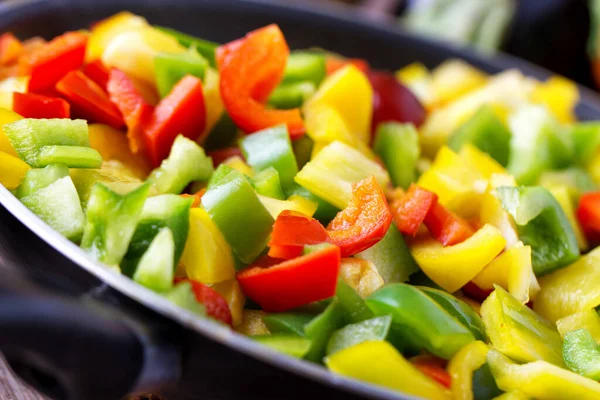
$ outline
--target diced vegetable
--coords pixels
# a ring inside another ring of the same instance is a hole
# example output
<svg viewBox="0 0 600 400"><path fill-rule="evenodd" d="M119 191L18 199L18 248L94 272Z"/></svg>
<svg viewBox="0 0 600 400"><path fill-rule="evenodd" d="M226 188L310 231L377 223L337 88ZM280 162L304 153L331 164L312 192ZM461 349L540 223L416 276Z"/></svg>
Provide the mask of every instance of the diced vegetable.
<svg viewBox="0 0 600 400"><path fill-rule="evenodd" d="M264 336L253 336L253 340L258 342L279 352L298 358L303 358L309 350L312 343L310 339L293 335L266 335Z"/></svg>
<svg viewBox="0 0 600 400"><path fill-rule="evenodd" d="M215 52L219 45L218 43L210 41L193 36L168 28L159 26L155 26L155 28L174 37L182 45L186 47L195 47L202 56L207 59L211 67L216 67Z"/></svg>
<svg viewBox="0 0 600 400"><path fill-rule="evenodd" d="M63 99L33 94L34 93L23 93L13 92L13 110L20 115L26 118L70 118L70 105Z"/></svg>
<svg viewBox="0 0 600 400"><path fill-rule="evenodd" d="M65 166L61 164L51 164L43 169L32 169L28 171L25 177L16 190L16 196L21 199L22 198L30 195L41 189L45 188L56 181L69 175L69 169Z"/></svg>
<svg viewBox="0 0 600 400"><path fill-rule="evenodd" d="M592 336L596 342L600 344L600 317L595 309L589 309L584 311L581 311L560 319L556 321L557 328L560 334L563 339L568 332L580 329L586 329Z"/></svg>
<svg viewBox="0 0 600 400"><path fill-rule="evenodd" d="M345 349L364 342L370 341L385 340L389 330L392 321L390 316L382 316L356 323L347 325L343 328L334 332L329 339L326 352L328 356Z"/></svg>
<svg viewBox="0 0 600 400"><path fill-rule="evenodd" d="M10 190L17 188L25 177L30 168L30 166L16 157L0 151L0 183Z"/></svg>
<svg viewBox="0 0 600 400"><path fill-rule="evenodd" d="M564 338L563 351L563 355L566 366L571 370L596 381L600 381L600 349L596 341L588 330L584 329L580 329L566 333Z"/></svg>
<svg viewBox="0 0 600 400"><path fill-rule="evenodd" d="M390 175L391 181L394 186L399 186L406 189L416 180L416 167L420 152L418 140L418 134L412 125L404 125L396 123L388 123L379 125L376 132L374 146L374 150L383 160Z"/></svg>
<svg viewBox="0 0 600 400"><path fill-rule="evenodd" d="M190 282L185 281L177 284L170 290L164 293L163 296L178 306L188 311L202 316L206 316L206 309L203 305L197 301Z"/></svg>
<svg viewBox="0 0 600 400"><path fill-rule="evenodd" d="M199 54L195 47L191 47L184 53L179 53L175 54L167 53L159 53L154 60L154 69L156 77L157 88L161 97L165 97L170 93L172 89L184 76L189 74L198 78L204 81L205 77L205 72L208 66L208 61Z"/></svg>
<svg viewBox="0 0 600 400"><path fill-rule="evenodd" d="M325 354L328 340L335 331L343 326L344 322L344 315L338 303L337 299L334 299L324 311L304 326L304 332L306 336L312 340L311 347L305 357L307 359L314 362L321 363Z"/></svg>
<svg viewBox="0 0 600 400"><path fill-rule="evenodd" d="M150 289L161 292L169 290L173 286L174 266L173 262L175 247L173 236L169 228L166 227L161 229L153 239L148 248L144 253L139 262L136 271L133 276L134 280L139 283Z"/></svg>
<svg viewBox="0 0 600 400"><path fill-rule="evenodd" d="M276 169L272 167L269 167L256 174L253 178L251 183L257 193L263 196L269 197L280 200L284 200L285 198L283 190L280 181L279 174Z"/></svg>

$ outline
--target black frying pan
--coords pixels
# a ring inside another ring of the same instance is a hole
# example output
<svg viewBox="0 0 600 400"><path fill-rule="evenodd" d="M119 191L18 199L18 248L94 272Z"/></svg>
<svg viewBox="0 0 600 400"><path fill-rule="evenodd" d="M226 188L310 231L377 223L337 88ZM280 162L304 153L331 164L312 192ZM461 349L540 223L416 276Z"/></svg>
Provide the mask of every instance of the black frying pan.
<svg viewBox="0 0 600 400"><path fill-rule="evenodd" d="M333 375L321 367L272 352L223 327L180 310L161 297L91 260L77 247L45 225L0 185L0 349L16 373L41 391L56 399L89 400L119 399L129 393L134 398L207 399L356 399L360 398L407 399L411 397ZM284 5L267 1L213 0L57 0L53 1L11 0L0 4L0 31L11 31L22 38L39 35L49 38L68 30L83 28L92 22L124 9L143 15L153 23L174 28L220 42L240 37L250 30L275 22L281 26L292 49L319 46L350 56L365 58L376 68L394 69L417 60L432 68L447 58L459 57L491 73L515 67L536 78L545 78L550 73L519 60L503 56L488 60L466 50L449 47L396 30L394 26L340 9L317 11L299 3ZM589 91L581 88L582 100L577 110L581 119L600 119L600 100Z"/></svg>

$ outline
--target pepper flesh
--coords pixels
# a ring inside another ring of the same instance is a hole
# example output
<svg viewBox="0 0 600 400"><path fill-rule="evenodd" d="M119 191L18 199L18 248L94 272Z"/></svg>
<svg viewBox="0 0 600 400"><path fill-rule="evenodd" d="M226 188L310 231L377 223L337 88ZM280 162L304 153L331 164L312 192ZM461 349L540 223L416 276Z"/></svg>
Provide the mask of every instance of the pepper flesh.
<svg viewBox="0 0 600 400"><path fill-rule="evenodd" d="M557 328L560 334L563 339L568 332L575 330L584 328L589 331L593 338L600 344L600 317L595 309L589 309L587 310L578 312L560 319L556 321Z"/></svg>
<svg viewBox="0 0 600 400"><path fill-rule="evenodd" d="M454 400L474 400L473 389L473 376L475 371L485 364L489 348L486 344L480 341L475 341L462 348L450 361L448 368L449 373L452 379L451 388Z"/></svg>
<svg viewBox="0 0 600 400"><path fill-rule="evenodd" d="M276 258L289 258L287 257L275 257L275 253L278 248L285 247L294 254L291 258L301 255L304 245L318 244L328 241L328 234L324 227L316 220L306 215L295 211L285 210L280 213L275 221L268 246L269 246L269 255Z"/></svg>
<svg viewBox="0 0 600 400"><path fill-rule="evenodd" d="M418 138L418 134L413 125L407 124L392 123L388 123L380 124L375 133L374 150L383 160L390 175L391 181L394 186L399 186L406 190L416 179L416 167L420 153Z"/></svg>
<svg viewBox="0 0 600 400"><path fill-rule="evenodd" d="M66 101L62 99L28 93L13 92L13 110L20 115L26 118L70 118L70 106Z"/></svg>
<svg viewBox="0 0 600 400"><path fill-rule="evenodd" d="M563 349L563 356L566 366L571 370L596 381L600 381L600 348L589 331L585 329L579 329L567 333L564 338Z"/></svg>
<svg viewBox="0 0 600 400"><path fill-rule="evenodd" d="M405 195L394 201L390 206L397 227L399 231L405 234L415 236L424 221L433 208L437 203L437 194L413 184L409 188Z"/></svg>

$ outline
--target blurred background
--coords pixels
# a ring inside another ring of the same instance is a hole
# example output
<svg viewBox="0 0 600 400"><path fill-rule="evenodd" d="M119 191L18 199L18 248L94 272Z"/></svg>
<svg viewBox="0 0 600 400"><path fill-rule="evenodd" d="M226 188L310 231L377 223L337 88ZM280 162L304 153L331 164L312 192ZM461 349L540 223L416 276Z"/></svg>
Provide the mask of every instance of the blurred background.
<svg viewBox="0 0 600 400"><path fill-rule="evenodd" d="M327 0L331 2L342 2L362 9L366 16L375 19L394 19L397 24L409 30L460 46L469 46L478 51L486 53L501 51L520 57L593 88L600 89L600 58L597 41L598 31L597 27L600 19L600 0Z"/></svg>

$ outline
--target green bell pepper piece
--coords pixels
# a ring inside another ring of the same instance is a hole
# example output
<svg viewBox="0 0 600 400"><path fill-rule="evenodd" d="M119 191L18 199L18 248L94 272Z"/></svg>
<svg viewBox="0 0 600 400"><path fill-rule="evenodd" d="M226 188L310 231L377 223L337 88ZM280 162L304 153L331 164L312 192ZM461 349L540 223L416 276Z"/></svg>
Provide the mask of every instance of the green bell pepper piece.
<svg viewBox="0 0 600 400"><path fill-rule="evenodd" d="M547 189L540 187L501 187L496 189L496 196L500 199L502 206L515 220L519 237L524 244L532 247L532 263L535 274L539 276L569 265L579 257L580 253L573 229L560 205Z"/></svg>
<svg viewBox="0 0 600 400"><path fill-rule="evenodd" d="M327 345L326 354L328 356L339 351L366 341L372 341L385 340L389 332L392 320L389 315L365 320L354 324L350 324L334 332L331 336Z"/></svg>
<svg viewBox="0 0 600 400"><path fill-rule="evenodd" d="M215 54L216 50L219 45L218 43L210 41L186 34L170 28L159 26L153 26L157 29L172 36L182 45L186 47L194 46L199 53L208 61L211 67L216 68L216 61Z"/></svg>
<svg viewBox="0 0 600 400"><path fill-rule="evenodd" d="M271 333L292 334L290 335L305 336L304 328L314 317L315 315L295 313L277 313L275 314L269 314L263 317L263 321Z"/></svg>
<svg viewBox="0 0 600 400"><path fill-rule="evenodd" d="M281 200L285 200L285 198L277 170L272 167L268 167L270 168L265 169L257 174L252 178L252 185L258 194L269 197L274 198Z"/></svg>
<svg viewBox="0 0 600 400"><path fill-rule="evenodd" d="M334 206L323 199L314 194L307 189L303 187L298 184L294 183L289 190L285 191L288 198L293 195L297 195L305 198L318 204L318 206L313 218L319 220L322 224L326 226L337 214L340 210Z"/></svg>
<svg viewBox="0 0 600 400"><path fill-rule="evenodd" d="M461 323L430 297L416 287L400 283L395 283L384 286L366 299L368 305L377 316L392 315L392 329L400 332L410 345L418 348L425 349L433 354L445 359L449 359L465 345L475 340L473 334Z"/></svg>
<svg viewBox="0 0 600 400"><path fill-rule="evenodd" d="M163 292L172 288L175 268L173 261L175 248L174 239L170 229L165 227L161 229L151 242L147 250L143 255L140 260L134 275L133 280L148 288L158 292Z"/></svg>
<svg viewBox="0 0 600 400"><path fill-rule="evenodd" d="M202 316L206 316L206 310L203 304L198 302L190 282L184 281L176 285L168 291L162 294L164 297L180 307L194 313L198 314Z"/></svg>
<svg viewBox="0 0 600 400"><path fill-rule="evenodd" d="M303 82L298 82L283 84L277 87L270 95L268 99L268 104L278 109L290 109L302 106L307 99L314 95L317 89L314 83L305 81Z"/></svg>
<svg viewBox="0 0 600 400"><path fill-rule="evenodd" d="M485 328L480 316L467 304L447 292L427 287L420 287L419 289L435 301L451 315L471 331L476 340L486 341L487 337L485 332Z"/></svg>
<svg viewBox="0 0 600 400"><path fill-rule="evenodd" d="M223 112L220 118L209 134L204 142L203 147L208 151L216 150L232 146L234 146L238 131L237 127L227 112Z"/></svg>
<svg viewBox="0 0 600 400"><path fill-rule="evenodd" d="M288 57L283 79L284 84L310 81L317 88L326 76L326 63L325 54L315 52L299 51L292 51Z"/></svg>
<svg viewBox="0 0 600 400"><path fill-rule="evenodd" d="M563 356L566 366L571 370L593 380L600 381L600 348L591 334L587 329L580 329L569 332L565 335L563 346Z"/></svg>
<svg viewBox="0 0 600 400"><path fill-rule="evenodd" d="M81 238L84 229L85 217L76 189L70 177L65 176L42 188L20 199L22 203L51 227L70 240L77 243Z"/></svg>
<svg viewBox="0 0 600 400"><path fill-rule="evenodd" d="M277 335L252 336L251 338L256 341L281 353L297 358L302 358L306 355L310 348L312 343L309 338L292 335L276 334Z"/></svg>
<svg viewBox="0 0 600 400"><path fill-rule="evenodd" d="M310 349L305 356L306 359L321 364L325 355L325 350L329 339L333 332L342 327L345 321L344 312L341 308L337 299L334 299L325 310L304 327L305 336L312 340Z"/></svg>
<svg viewBox="0 0 600 400"><path fill-rule="evenodd" d="M240 140L240 147L248 163L255 171L259 172L269 167L272 167L278 171L282 188L286 190L294 183L294 176L298 173L298 168L286 125L280 125L275 127L266 129L245 137Z"/></svg>
<svg viewBox="0 0 600 400"><path fill-rule="evenodd" d="M237 256L244 263L248 264L255 260L262 252L266 246L274 221L268 211L261 202L248 181L240 172L233 170L222 178L213 186L209 186L207 191L202 198L202 205L219 228Z"/></svg>
<svg viewBox="0 0 600 400"><path fill-rule="evenodd" d="M402 124L394 122L389 122L378 125L373 148L376 154L380 156L388 171L393 185L405 189L409 187L411 183L415 182L417 177L417 164L420 154L419 140L417 131L412 124Z"/></svg>
<svg viewBox="0 0 600 400"><path fill-rule="evenodd" d="M472 382L473 400L488 400L500 395L503 393L498 387L491 371L489 364L487 362L473 372Z"/></svg>
<svg viewBox="0 0 600 400"><path fill-rule="evenodd" d="M299 138L292 141L292 145L296 159L299 170L310 160L314 142L308 135L304 135Z"/></svg>
<svg viewBox="0 0 600 400"><path fill-rule="evenodd" d="M550 189L556 186L566 186L573 201L578 204L580 196L584 193L597 190L597 187L588 172L581 168L577 167L572 167L558 171L547 171L542 173L539 180L539 185Z"/></svg>
<svg viewBox="0 0 600 400"><path fill-rule="evenodd" d="M405 282L411 274L420 270L412 256L404 239L396 227L393 222L388 229L387 233L381 240L371 247L355 256L370 261L374 264L385 283Z"/></svg>
<svg viewBox="0 0 600 400"><path fill-rule="evenodd" d="M493 346L504 354L517 361L524 362L543 360L563 367L562 352L562 340L555 326L518 301L502 288L496 285L494 292L481 305L481 314L485 327L486 332Z"/></svg>
<svg viewBox="0 0 600 400"><path fill-rule="evenodd" d="M364 299L350 286L339 277L336 289L336 297L338 300L340 307L345 311L347 320L352 323L357 323L374 317L374 315L367 305Z"/></svg>
<svg viewBox="0 0 600 400"><path fill-rule="evenodd" d="M509 160L507 168L520 184L529 185L536 183L541 173L548 169L561 168L569 165L573 159L573 146L565 131L545 108L540 106L526 106L521 108L509 118L509 125L513 134L511 139Z"/></svg>
<svg viewBox="0 0 600 400"><path fill-rule="evenodd" d="M100 166L102 159L99 153L90 147L87 122L83 120L57 119L22 119L3 126L3 130L20 158L35 168L41 168L54 163L61 163L69 167L96 168Z"/></svg>
<svg viewBox="0 0 600 400"><path fill-rule="evenodd" d="M450 137L448 141L448 146L456 152L460 151L461 147L466 144L471 144L488 154L503 166L507 166L509 157L510 147L511 133L505 125L497 116L492 107L488 105L484 105L464 124L457 129Z"/></svg>
<svg viewBox="0 0 600 400"><path fill-rule="evenodd" d="M227 176L230 172L235 171L235 169L225 164L220 164L211 176L207 184L207 189L209 189L218 185L223 178Z"/></svg>
<svg viewBox="0 0 600 400"><path fill-rule="evenodd" d="M213 172L213 168L212 159L206 155L203 149L193 141L179 134L174 142L169 155L167 159L163 160L160 167L154 170L151 174L148 179L154 186L157 192L161 194L168 193L172 193L179 194L191 181L207 181L211 176Z"/></svg>
<svg viewBox="0 0 600 400"><path fill-rule="evenodd" d="M16 197L20 199L36 192L37 190L45 188L59 179L64 177L69 176L69 168L61 164L51 164L42 169L30 169L21 183L16 190Z"/></svg>
<svg viewBox="0 0 600 400"><path fill-rule="evenodd" d="M160 53L154 57L154 69L157 88L161 97L167 96L175 85L185 76L189 74L198 78L204 82L206 68L208 68L208 61L200 55L193 45L184 53L175 54L171 53Z"/></svg>
<svg viewBox="0 0 600 400"><path fill-rule="evenodd" d="M189 212L192 199L183 197L176 195L168 194L148 198L144 203L142 211L134 233L127 251L121 264L122 271L127 275L132 276L142 257L146 253L157 234L164 228L169 228L173 238L174 248L172 256L172 263L176 266L183 252L187 238L189 229Z"/></svg>
<svg viewBox="0 0 600 400"><path fill-rule="evenodd" d="M574 148L574 158L577 163L582 166L586 166L591 161L600 145L600 122L582 122L572 125L570 128L570 136L572 137Z"/></svg>
<svg viewBox="0 0 600 400"><path fill-rule="evenodd" d="M81 246L85 250L94 258L109 265L119 265L127 251L130 242L133 236L149 191L150 186L146 184L125 195L117 194L101 183L95 183L87 203L86 220Z"/></svg>

